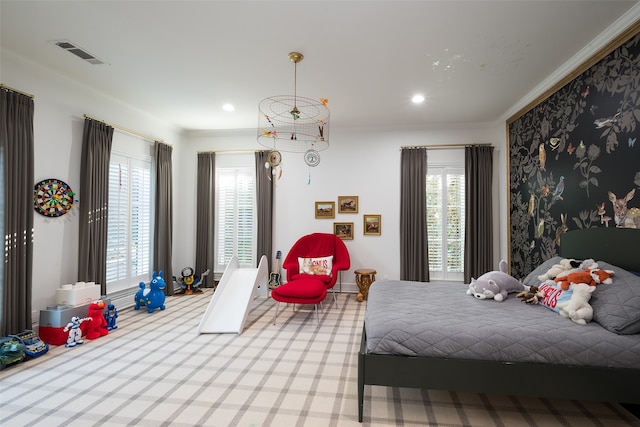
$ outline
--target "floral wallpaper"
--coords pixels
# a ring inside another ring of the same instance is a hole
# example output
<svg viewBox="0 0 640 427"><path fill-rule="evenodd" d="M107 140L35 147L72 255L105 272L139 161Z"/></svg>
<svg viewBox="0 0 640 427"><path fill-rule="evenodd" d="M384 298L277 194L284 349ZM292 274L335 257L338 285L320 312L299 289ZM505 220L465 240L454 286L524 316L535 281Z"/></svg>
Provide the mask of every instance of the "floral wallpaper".
<svg viewBox="0 0 640 427"><path fill-rule="evenodd" d="M597 227L627 227L640 228L640 143L636 142L640 134L640 34L636 34L594 65L539 104L509 124L509 170L510 260L511 274L517 278L522 278L543 261L557 255L563 232L574 229Z"/></svg>

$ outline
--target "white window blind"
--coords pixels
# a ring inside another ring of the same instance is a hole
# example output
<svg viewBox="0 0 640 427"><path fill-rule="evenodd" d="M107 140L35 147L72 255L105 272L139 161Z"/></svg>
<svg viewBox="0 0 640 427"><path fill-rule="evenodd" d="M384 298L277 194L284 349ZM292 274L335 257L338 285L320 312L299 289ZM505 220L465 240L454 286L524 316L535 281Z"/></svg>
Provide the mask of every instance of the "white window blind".
<svg viewBox="0 0 640 427"><path fill-rule="evenodd" d="M145 281L150 277L152 241L152 196L151 173L152 163L151 159L141 159L119 154L111 154L109 180L107 263L107 293L111 294L118 291L138 286L139 281Z"/></svg>
<svg viewBox="0 0 640 427"><path fill-rule="evenodd" d="M216 159L216 231L215 235L216 261L215 272L223 272L233 254L237 256L241 267L256 267L256 247L257 231L256 222L255 167L253 154L217 154Z"/></svg>
<svg viewBox="0 0 640 427"><path fill-rule="evenodd" d="M451 280L464 280L465 200L465 182L464 169L457 167L435 167L429 166L426 179L427 195L427 217L430 277L434 279Z"/></svg>

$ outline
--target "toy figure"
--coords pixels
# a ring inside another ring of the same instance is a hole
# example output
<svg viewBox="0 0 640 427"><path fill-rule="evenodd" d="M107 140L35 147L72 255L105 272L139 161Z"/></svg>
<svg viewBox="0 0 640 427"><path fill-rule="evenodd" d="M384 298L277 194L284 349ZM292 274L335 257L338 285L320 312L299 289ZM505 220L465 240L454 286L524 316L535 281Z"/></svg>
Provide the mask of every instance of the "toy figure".
<svg viewBox="0 0 640 427"><path fill-rule="evenodd" d="M71 322L68 323L63 330L65 332L69 332L68 338L65 347L75 347L76 345L83 344L82 335L82 331L80 327L83 321L91 320L88 317L84 318L79 318L78 316L74 316L71 318Z"/></svg>
<svg viewBox="0 0 640 427"><path fill-rule="evenodd" d="M105 306L105 301L99 300L90 304L88 308L88 316L89 322L86 328L86 337L92 340L108 334L108 331L106 327L106 321L104 317L103 313Z"/></svg>
<svg viewBox="0 0 640 427"><path fill-rule="evenodd" d="M176 282L180 284L181 290L175 293L175 295L190 295L194 293L199 293L203 292L199 287L204 277L209 274L210 270L206 270L198 279L195 278L195 274L193 268L187 267L182 270L180 277L176 278L175 276L173 277Z"/></svg>
<svg viewBox="0 0 640 427"><path fill-rule="evenodd" d="M165 295L163 291L166 285L166 284L163 278L163 272L161 271L158 276L154 271L152 279L149 284L149 288L146 288L145 282L139 282L140 289L135 296L135 305L134 309L137 310L141 307L145 306L150 314L157 308L163 310L166 308L164 304L165 300Z"/></svg>
<svg viewBox="0 0 640 427"><path fill-rule="evenodd" d="M24 352L25 347L20 340L18 340L12 337L2 337L0 340L0 369L4 369L6 366L23 361L26 356Z"/></svg>
<svg viewBox="0 0 640 427"><path fill-rule="evenodd" d="M107 310L104 315L107 325L107 329L110 331L117 328L118 327L116 324L116 320L118 316L116 307L112 304L108 304L107 309Z"/></svg>

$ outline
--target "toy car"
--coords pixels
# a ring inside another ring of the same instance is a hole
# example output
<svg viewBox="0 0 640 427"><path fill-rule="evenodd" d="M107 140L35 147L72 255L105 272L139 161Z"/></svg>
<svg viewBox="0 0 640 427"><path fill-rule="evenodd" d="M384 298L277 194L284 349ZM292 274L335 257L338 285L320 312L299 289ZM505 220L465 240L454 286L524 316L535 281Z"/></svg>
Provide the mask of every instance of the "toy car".
<svg viewBox="0 0 640 427"><path fill-rule="evenodd" d="M0 337L0 369L3 369L8 366L16 363L20 362L25 359L24 346L20 341L14 338L10 337Z"/></svg>
<svg viewBox="0 0 640 427"><path fill-rule="evenodd" d="M40 356L44 354L48 351L49 347L47 343L43 342L39 337L37 333L32 330L26 330L18 334L8 336L17 340L24 345L24 352L26 356L30 358L34 358Z"/></svg>

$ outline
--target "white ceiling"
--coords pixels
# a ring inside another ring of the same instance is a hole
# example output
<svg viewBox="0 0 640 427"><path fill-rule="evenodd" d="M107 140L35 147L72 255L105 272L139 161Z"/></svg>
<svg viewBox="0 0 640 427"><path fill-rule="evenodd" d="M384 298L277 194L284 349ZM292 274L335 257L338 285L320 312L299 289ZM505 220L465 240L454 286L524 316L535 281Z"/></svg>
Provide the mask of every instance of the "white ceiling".
<svg viewBox="0 0 640 427"><path fill-rule="evenodd" d="M306 58L297 66L297 95L312 98L329 98L332 126L402 126L441 123L487 122L497 120L546 78L631 9L637 1L224 1L1 1L1 46L6 49L107 94L183 129L228 129L257 127L257 103L267 96L293 94L294 65L287 56L290 51L301 51ZM93 66L52 44L64 38L109 64ZM412 105L409 98L417 92L428 98L423 105ZM224 103L234 103L236 110L230 113L221 109Z"/></svg>

